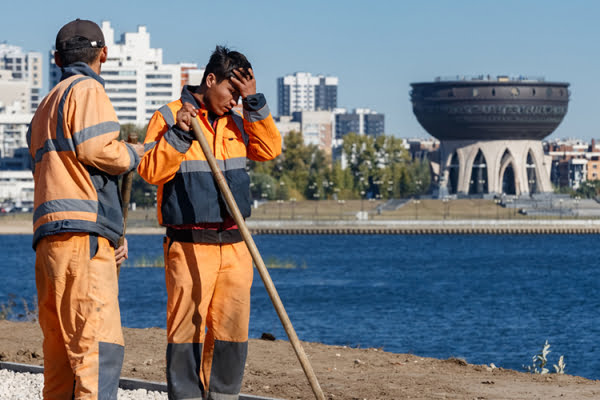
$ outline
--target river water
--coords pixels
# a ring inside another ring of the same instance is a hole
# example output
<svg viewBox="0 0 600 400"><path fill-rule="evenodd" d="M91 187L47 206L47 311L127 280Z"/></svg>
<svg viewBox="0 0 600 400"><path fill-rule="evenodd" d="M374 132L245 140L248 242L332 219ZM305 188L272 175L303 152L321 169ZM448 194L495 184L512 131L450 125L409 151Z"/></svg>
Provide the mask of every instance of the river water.
<svg viewBox="0 0 600 400"><path fill-rule="evenodd" d="M266 264L286 265L292 268L273 268L269 271L284 305L301 340L357 347L377 347L388 351L440 358L459 357L473 364L494 364L499 367L522 370L541 349L546 339L550 344L549 366L557 363L560 355L565 355L566 373L600 380L600 287L597 236L584 235L265 235L254 238ZM120 277L120 297L123 325L129 327L166 327L166 295L163 268L144 268L131 266L159 262L162 255L162 237L157 235L129 235L130 259L128 268L123 268ZM23 298L31 308L35 298L34 257L28 234L0 236L0 304L17 303L13 308L13 319L23 310ZM255 338L268 331L282 340L287 338L256 270L253 287L250 336Z"/></svg>

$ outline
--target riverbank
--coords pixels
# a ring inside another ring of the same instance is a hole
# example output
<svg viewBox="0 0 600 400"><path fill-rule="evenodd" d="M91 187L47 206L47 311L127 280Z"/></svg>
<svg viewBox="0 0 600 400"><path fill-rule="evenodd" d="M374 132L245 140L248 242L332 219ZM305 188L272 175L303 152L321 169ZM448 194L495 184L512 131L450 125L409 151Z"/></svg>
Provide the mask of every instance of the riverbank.
<svg viewBox="0 0 600 400"><path fill-rule="evenodd" d="M327 399L379 399L383 400L414 399L455 399L459 400L486 399L562 399L575 400L600 398L600 381L565 375L537 375L498 368L491 365L471 365L460 359L441 360L408 354L398 354L385 352L378 349L362 349L302 342L304 348ZM285 399L314 399L311 389L289 342L282 340L269 341L251 338L245 376L242 388L242 393ZM146 380L163 382L165 375L164 353L166 345L166 335L164 330L156 328L132 329L124 328L126 348L122 376ZM38 365L43 365L42 338L38 323L0 321L0 360Z"/></svg>

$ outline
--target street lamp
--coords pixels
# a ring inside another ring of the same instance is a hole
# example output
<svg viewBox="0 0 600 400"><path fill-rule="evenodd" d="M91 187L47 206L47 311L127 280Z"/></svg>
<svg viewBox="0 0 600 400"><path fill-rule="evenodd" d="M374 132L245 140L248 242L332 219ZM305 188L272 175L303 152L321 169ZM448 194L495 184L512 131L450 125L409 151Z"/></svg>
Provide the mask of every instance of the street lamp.
<svg viewBox="0 0 600 400"><path fill-rule="evenodd" d="M324 194L324 199L327 199L327 195L328 191L329 183L327 180L323 180L322 182Z"/></svg>
<svg viewBox="0 0 600 400"><path fill-rule="evenodd" d="M494 199L494 201L496 205L496 218L498 221L499 217L499 205L501 202L501 200L499 199Z"/></svg>
<svg viewBox="0 0 600 400"><path fill-rule="evenodd" d="M579 215L579 202L581 198L579 197L581 196L576 196L574 202L575 200L576 210L576 216L578 219Z"/></svg>
<svg viewBox="0 0 600 400"><path fill-rule="evenodd" d="M291 211L291 219L294 220L295 218L295 212L294 214L296 198L292 197L291 199L290 197Z"/></svg>
<svg viewBox="0 0 600 400"><path fill-rule="evenodd" d="M444 212L443 216L444 220L446 219L448 214L449 214L449 199L446 195L442 200L444 207Z"/></svg>
<svg viewBox="0 0 600 400"><path fill-rule="evenodd" d="M530 179L528 180L530 195L533 194L532 191L533 185L535 182L535 180L534 179Z"/></svg>
<svg viewBox="0 0 600 400"><path fill-rule="evenodd" d="M345 204L345 200L338 200L339 208L339 219L342 220L343 218L343 213L342 209L344 204Z"/></svg>
<svg viewBox="0 0 600 400"><path fill-rule="evenodd" d="M506 203L510 204L512 208L513 199L506 199ZM512 218L512 212L509 210L508 209L509 213L508 214L509 218Z"/></svg>
<svg viewBox="0 0 600 400"><path fill-rule="evenodd" d="M365 212L364 211L364 199L365 191L363 190L362 189L360 193L361 197L361 213Z"/></svg>
<svg viewBox="0 0 600 400"><path fill-rule="evenodd" d="M563 199L559 199L559 218L562 219L562 209Z"/></svg>
<svg viewBox="0 0 600 400"><path fill-rule="evenodd" d="M279 209L278 210L278 219L281 220L281 211L282 205L284 201L280 199L277 200L277 201Z"/></svg>
<svg viewBox="0 0 600 400"><path fill-rule="evenodd" d="M280 181L279 183L280 189L279 188L280 195L280 199L283 199L284 192L283 194L285 183L284 181Z"/></svg>
<svg viewBox="0 0 600 400"><path fill-rule="evenodd" d="M420 200L416 199L413 199L413 201L415 205L415 219L418 220L418 205L420 204Z"/></svg>
<svg viewBox="0 0 600 400"><path fill-rule="evenodd" d="M263 192L261 193L261 197L263 201L265 204L263 204L263 208L264 212L262 212L266 215L266 199L268 195L267 193Z"/></svg>
<svg viewBox="0 0 600 400"><path fill-rule="evenodd" d="M316 192L313 194L313 198L316 200L315 205L315 219L318 220L318 209L320 193Z"/></svg>
<svg viewBox="0 0 600 400"><path fill-rule="evenodd" d="M382 196L380 196L381 190L381 186L383 183L383 181L379 179L373 182L376 186L377 184L377 193L375 197L377 199L378 199Z"/></svg>

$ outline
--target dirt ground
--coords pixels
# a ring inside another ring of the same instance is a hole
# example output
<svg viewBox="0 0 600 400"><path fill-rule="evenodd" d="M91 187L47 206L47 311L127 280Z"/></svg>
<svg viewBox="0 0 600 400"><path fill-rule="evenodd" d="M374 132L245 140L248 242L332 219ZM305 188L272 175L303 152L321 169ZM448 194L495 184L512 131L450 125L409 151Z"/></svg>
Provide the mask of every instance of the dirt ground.
<svg viewBox="0 0 600 400"><path fill-rule="evenodd" d="M440 360L407 354L394 354L375 349L360 349L303 342L303 347L309 358L326 398L330 400L421 399L463 399L467 400L508 399L600 399L600 382L567 375L535 375L483 365L471 365L459 359ZM243 393L283 399L311 399L315 398L290 343L282 340L273 341L254 339L249 343L249 355L242 389ZM124 328L126 348L122 376L152 381L165 382L165 363L164 358L166 343L165 331L157 328L141 329ZM42 341L41 332L37 323L0 321L0 360L38 365L43 365Z"/></svg>

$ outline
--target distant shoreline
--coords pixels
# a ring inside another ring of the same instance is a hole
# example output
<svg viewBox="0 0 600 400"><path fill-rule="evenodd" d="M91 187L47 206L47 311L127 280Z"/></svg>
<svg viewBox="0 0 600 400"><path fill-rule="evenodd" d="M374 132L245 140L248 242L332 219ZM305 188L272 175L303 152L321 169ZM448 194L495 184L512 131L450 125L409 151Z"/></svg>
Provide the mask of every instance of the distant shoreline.
<svg viewBox="0 0 600 400"><path fill-rule="evenodd" d="M248 227L252 234L260 235L271 234L600 234L600 220L524 220L397 220L337 221L316 221L266 220L248 221ZM33 231L31 222L24 220L0 220L0 235L31 235ZM127 227L127 234L146 235L164 235L165 227Z"/></svg>

